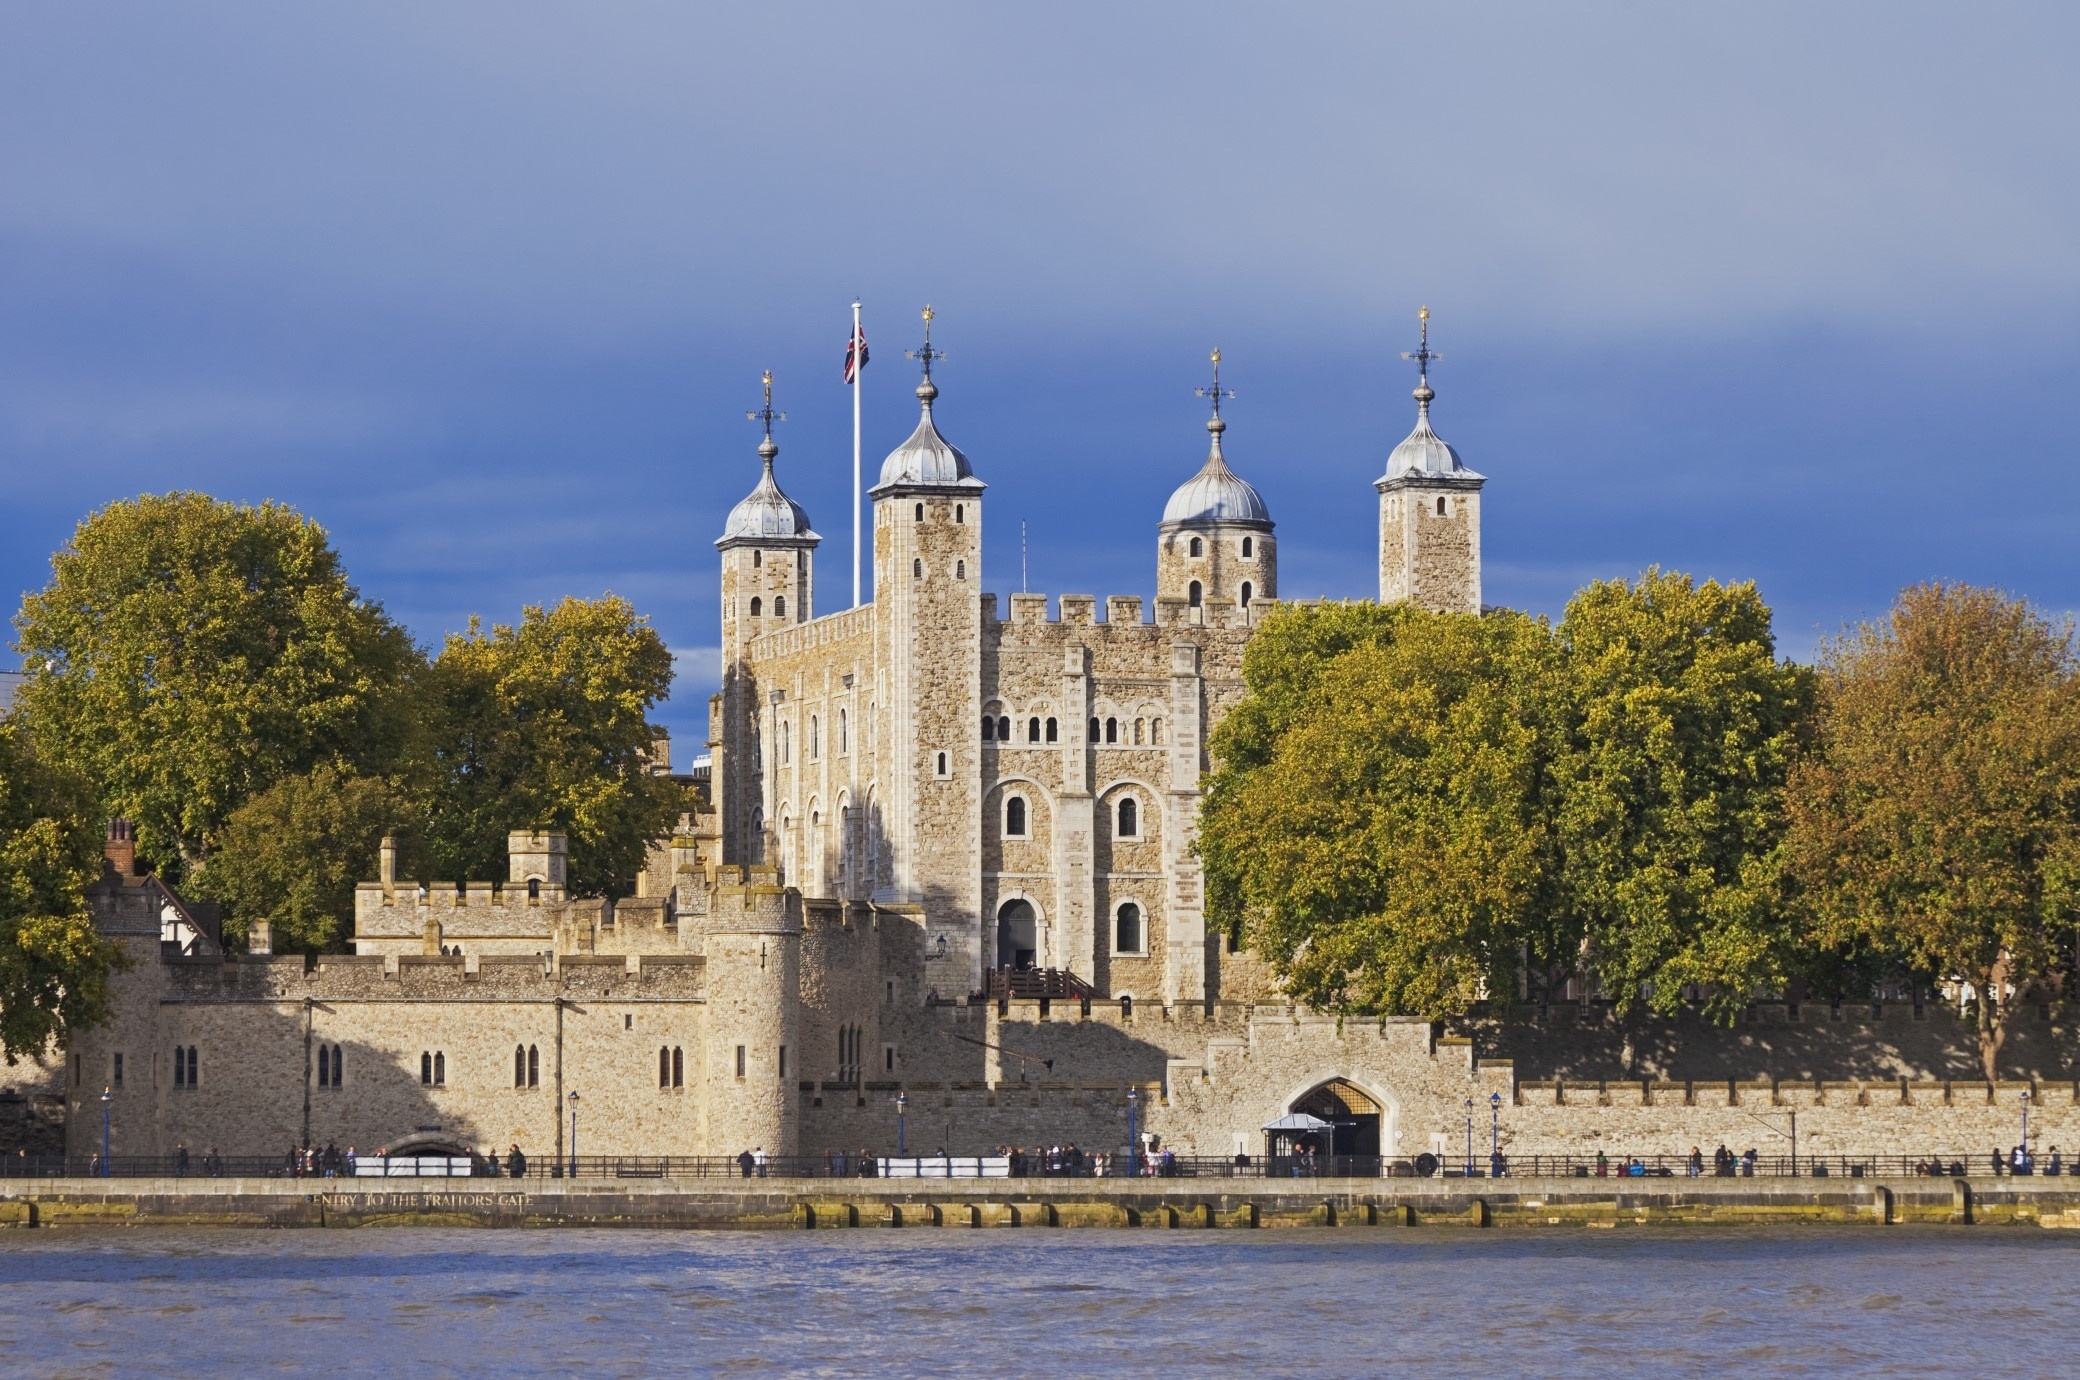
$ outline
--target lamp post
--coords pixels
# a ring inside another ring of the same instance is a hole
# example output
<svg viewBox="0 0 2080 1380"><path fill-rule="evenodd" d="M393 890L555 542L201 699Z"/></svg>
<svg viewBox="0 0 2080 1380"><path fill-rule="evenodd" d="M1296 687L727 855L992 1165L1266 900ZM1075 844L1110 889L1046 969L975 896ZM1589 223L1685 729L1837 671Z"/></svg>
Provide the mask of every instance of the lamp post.
<svg viewBox="0 0 2080 1380"><path fill-rule="evenodd" d="M1500 1163L1499 1150L1499 1110L1501 1101L1499 1092L1491 1092L1490 1098L1491 1114L1491 1152L1490 1171L1491 1177L1498 1172Z"/></svg>
<svg viewBox="0 0 2080 1380"><path fill-rule="evenodd" d="M2028 1122L2030 1098L2030 1090L2026 1086L2021 1093L2022 1123L2022 1148L2025 1164L2028 1156Z"/></svg>
<svg viewBox="0 0 2080 1380"><path fill-rule="evenodd" d="M1137 1134L1137 1118L1138 1088L1130 1086L1127 1092L1129 1163L1127 1171L1129 1176L1138 1176L1139 1168L1139 1146Z"/></svg>
<svg viewBox="0 0 2080 1380"><path fill-rule="evenodd" d="M1464 1164L1464 1177L1472 1177L1471 1164L1473 1137L1473 1102L1470 1097L1465 1100L1466 1122L1466 1152Z"/></svg>
<svg viewBox="0 0 2080 1380"><path fill-rule="evenodd" d="M570 1114L570 1152L568 1174L573 1179L578 1175L578 1139L577 1122L580 1097L578 1092L574 1090L569 1094Z"/></svg>
<svg viewBox="0 0 2080 1380"><path fill-rule="evenodd" d="M112 1168L110 1157L110 1116L111 1090L106 1085L100 1099L103 1109L103 1126L101 1164L101 1175L108 1178L111 1174Z"/></svg>
<svg viewBox="0 0 2080 1380"><path fill-rule="evenodd" d="M900 1091L894 1100L898 1115L898 1158L906 1156L906 1139L905 1116L907 1100L906 1093Z"/></svg>

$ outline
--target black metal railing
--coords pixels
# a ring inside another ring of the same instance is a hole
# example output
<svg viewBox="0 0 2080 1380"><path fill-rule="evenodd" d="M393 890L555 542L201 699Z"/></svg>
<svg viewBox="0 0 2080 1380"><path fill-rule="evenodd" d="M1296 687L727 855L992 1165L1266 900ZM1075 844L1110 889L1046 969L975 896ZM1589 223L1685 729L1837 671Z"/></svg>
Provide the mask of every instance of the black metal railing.
<svg viewBox="0 0 2080 1380"><path fill-rule="evenodd" d="M1641 1179L1991 1177L2015 1174L2005 1157L1997 1168L1991 1155L1786 1154L1738 1156L1729 1164L1716 1164L1708 1154L1694 1164L1687 1155L1505 1155L1499 1164L1490 1155L1401 1157L1306 1155L1218 1157L1151 1154L1136 1162L1122 1149L1094 1154L1028 1150L1008 1156L890 1156L856 1152L742 1159L719 1156L527 1156L517 1176L508 1157L324 1156L292 1165L288 1156L140 1155L90 1156L0 1156L0 1178L308 1178L358 1182L372 1187L388 1179L416 1178L636 1180L861 1179L945 1180L983 1177L995 1179L1367 1178L1444 1179L1490 1178ZM2080 1166L2039 1157L2024 1173L2036 1177L2080 1175Z"/></svg>

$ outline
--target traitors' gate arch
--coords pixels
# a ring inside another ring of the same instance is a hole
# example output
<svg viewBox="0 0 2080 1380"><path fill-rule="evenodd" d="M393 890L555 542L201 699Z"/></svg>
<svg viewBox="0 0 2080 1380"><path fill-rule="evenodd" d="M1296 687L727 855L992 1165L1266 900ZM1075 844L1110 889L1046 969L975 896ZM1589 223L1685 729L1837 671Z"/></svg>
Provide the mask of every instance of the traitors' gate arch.
<svg viewBox="0 0 2080 1380"><path fill-rule="evenodd" d="M1318 1084L1288 1103L1288 1112L1308 1114L1330 1123L1333 1130L1321 1133L1324 1143L1318 1147L1321 1153L1339 1156L1376 1157L1393 1155L1395 1107L1340 1076Z"/></svg>

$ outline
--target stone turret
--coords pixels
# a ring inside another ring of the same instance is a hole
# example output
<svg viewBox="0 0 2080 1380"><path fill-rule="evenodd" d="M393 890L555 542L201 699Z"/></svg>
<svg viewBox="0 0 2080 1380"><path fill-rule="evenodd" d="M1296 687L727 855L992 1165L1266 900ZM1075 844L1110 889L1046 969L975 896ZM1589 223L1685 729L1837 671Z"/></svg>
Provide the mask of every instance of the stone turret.
<svg viewBox="0 0 2080 1380"><path fill-rule="evenodd" d="M1430 404L1435 396L1427 381L1427 364L1436 357L1427 344L1428 307L1421 309L1422 337L1419 350L1407 356L1419 363L1419 386L1412 392L1419 409L1416 427L1392 452L1384 474L1374 485L1380 496L1380 601L1408 601L1436 611L1479 613L1482 607L1480 528L1480 493L1486 477L1464 466L1455 450L1436 435L1430 423Z"/></svg>
<svg viewBox="0 0 2080 1380"><path fill-rule="evenodd" d="M762 1148L774 1155L792 1155L799 1149L798 1102L793 1089L806 1070L800 1040L800 958L804 919L799 894L781 885L775 868L722 868L703 927L707 1011L705 1137L709 1154L726 1155Z"/></svg>
<svg viewBox="0 0 2080 1380"><path fill-rule="evenodd" d="M876 887L877 901L925 905L932 937L947 936L947 957L933 969L932 984L948 991L969 991L980 979L983 946L977 917L981 901L981 858L972 823L980 810L981 764L978 729L981 702L983 482L976 478L966 457L940 434L933 411L938 391L930 371L939 354L930 343L931 309L926 307L919 422L908 439L887 456L874 489L876 655L884 684L878 712L885 731L880 803L892 864L886 884Z"/></svg>
<svg viewBox="0 0 2080 1380"><path fill-rule="evenodd" d="M1181 600L1188 610L1216 603L1232 609L1246 609L1254 602L1277 598L1276 541L1268 509L1258 491L1228 468L1222 445L1226 424L1220 413L1220 400L1234 395L1222 389L1219 380L1220 350L1212 351L1214 384L1198 392L1212 399L1213 414L1206 425L1211 438L1209 454L1202 468L1169 498L1159 530L1157 596L1159 609L1169 600Z"/></svg>
<svg viewBox="0 0 2080 1380"><path fill-rule="evenodd" d="M711 798L719 819L723 861L740 865L763 861L761 843L765 825L759 811L768 748L761 738L760 710L749 666L749 643L762 633L809 621L813 615L813 558L821 537L812 530L805 510L779 489L773 467L779 451L771 427L785 416L772 408L770 371L763 376L765 406L751 417L765 426L759 450L763 475L754 490L733 509L715 545L721 554L721 693L711 719Z"/></svg>

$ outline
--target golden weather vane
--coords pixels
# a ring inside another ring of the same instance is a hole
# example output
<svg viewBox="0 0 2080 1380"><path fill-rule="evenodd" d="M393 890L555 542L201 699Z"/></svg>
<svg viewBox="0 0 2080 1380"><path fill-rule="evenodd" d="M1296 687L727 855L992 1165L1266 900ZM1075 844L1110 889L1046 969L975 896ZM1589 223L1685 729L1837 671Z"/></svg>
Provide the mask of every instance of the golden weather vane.
<svg viewBox="0 0 2080 1380"><path fill-rule="evenodd" d="M947 359L946 353L933 347L931 343L931 329L935 314L934 310L928 303L923 309L921 315L925 328L924 343L920 349L906 352L906 357L922 363L924 379L929 383L933 362Z"/></svg>
<svg viewBox="0 0 2080 1380"><path fill-rule="evenodd" d="M1220 383L1220 365L1222 361L1222 352L1216 346L1211 352L1210 356L1213 372L1210 386L1195 389L1195 396L1211 399L1214 420L1220 418L1220 407L1223 399L1235 399L1236 393L1231 389L1223 389Z"/></svg>
<svg viewBox="0 0 2080 1380"><path fill-rule="evenodd" d="M1417 362L1419 366L1419 385L1427 389L1427 367L1431 361L1441 358L1440 354L1431 350L1427 342L1427 332L1430 315L1429 308L1425 305L1419 308L1420 342L1418 350L1414 352L1402 352L1402 358Z"/></svg>
<svg viewBox="0 0 2080 1380"><path fill-rule="evenodd" d="M763 405L759 411L746 412L747 420L762 422L766 441L771 442L773 423L787 420L787 415L783 412L775 411L772 406L772 396L773 374L769 368L762 373Z"/></svg>

